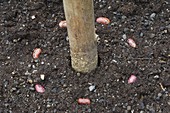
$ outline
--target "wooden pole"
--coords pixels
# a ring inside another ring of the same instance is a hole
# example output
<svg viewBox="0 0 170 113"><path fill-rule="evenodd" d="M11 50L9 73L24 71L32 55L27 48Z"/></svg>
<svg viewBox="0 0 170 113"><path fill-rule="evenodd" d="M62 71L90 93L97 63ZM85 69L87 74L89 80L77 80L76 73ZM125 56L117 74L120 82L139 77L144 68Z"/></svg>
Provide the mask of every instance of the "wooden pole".
<svg viewBox="0 0 170 113"><path fill-rule="evenodd" d="M63 0L64 6L65 15L67 23L67 27L69 39L70 48L71 56L71 63L73 68L77 71L82 72L84 73L89 72L95 69L97 65L98 60L97 47L97 41L95 37L94 15L94 13L93 0Z"/></svg>

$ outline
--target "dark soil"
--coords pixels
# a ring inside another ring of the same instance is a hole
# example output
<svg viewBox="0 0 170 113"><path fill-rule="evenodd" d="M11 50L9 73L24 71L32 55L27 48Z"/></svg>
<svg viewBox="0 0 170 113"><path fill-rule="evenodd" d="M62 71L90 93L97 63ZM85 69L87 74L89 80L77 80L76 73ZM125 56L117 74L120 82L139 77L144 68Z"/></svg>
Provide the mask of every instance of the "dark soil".
<svg viewBox="0 0 170 113"><path fill-rule="evenodd" d="M58 24L61 20L65 20L62 0L0 0L0 113L170 113L170 0L94 0L95 18L103 16L109 18L112 22L108 25L103 25L96 23L97 33L101 39L98 44L99 64L97 69L87 74L77 73L71 67L70 62L69 43L66 39L68 31L64 28L59 28ZM42 52L40 56L37 60L33 60L32 53L35 48L41 48ZM76 100L80 98L88 98L92 101L90 105L80 105ZM38 93L35 89L35 84L41 84L45 89L45 93ZM127 38L131 38L137 43L137 49L128 45ZM137 81L128 85L128 78L133 74L137 77ZM45 74L45 80L41 80L40 75ZM90 86L96 86L91 92L89 89Z"/></svg>

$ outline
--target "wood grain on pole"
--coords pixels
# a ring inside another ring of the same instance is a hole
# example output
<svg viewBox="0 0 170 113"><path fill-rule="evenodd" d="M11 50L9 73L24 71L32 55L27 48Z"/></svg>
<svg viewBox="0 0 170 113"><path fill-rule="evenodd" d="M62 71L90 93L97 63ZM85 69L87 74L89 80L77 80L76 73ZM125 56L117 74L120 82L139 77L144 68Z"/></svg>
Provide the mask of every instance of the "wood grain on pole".
<svg viewBox="0 0 170 113"><path fill-rule="evenodd" d="M94 15L93 0L63 0L64 5L64 9L67 23L67 27L69 39L70 48L71 56L71 62L72 66L76 71L83 72L89 72L95 69L97 65L98 60L97 47L97 41L95 37Z"/></svg>

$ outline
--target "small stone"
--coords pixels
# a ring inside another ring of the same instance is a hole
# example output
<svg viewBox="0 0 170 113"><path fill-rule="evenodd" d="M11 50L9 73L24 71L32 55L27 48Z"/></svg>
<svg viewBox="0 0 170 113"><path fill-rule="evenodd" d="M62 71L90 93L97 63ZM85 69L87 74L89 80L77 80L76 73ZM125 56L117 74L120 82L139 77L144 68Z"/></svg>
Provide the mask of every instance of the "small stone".
<svg viewBox="0 0 170 113"><path fill-rule="evenodd" d="M28 81L28 83L32 84L33 82L34 81L30 79L26 80Z"/></svg>
<svg viewBox="0 0 170 113"><path fill-rule="evenodd" d="M30 69L32 65L30 64L28 64L28 66Z"/></svg>
<svg viewBox="0 0 170 113"><path fill-rule="evenodd" d="M31 75L31 72L30 74L27 70L25 73L25 75Z"/></svg>
<svg viewBox="0 0 170 113"><path fill-rule="evenodd" d="M161 97L162 95L162 93L158 93L158 97Z"/></svg>
<svg viewBox="0 0 170 113"><path fill-rule="evenodd" d="M43 61L41 63L42 65L45 64Z"/></svg>
<svg viewBox="0 0 170 113"><path fill-rule="evenodd" d="M136 31L134 29L130 29L131 33L132 32Z"/></svg>
<svg viewBox="0 0 170 113"><path fill-rule="evenodd" d="M109 6L108 9L111 9L111 6Z"/></svg>
<svg viewBox="0 0 170 113"><path fill-rule="evenodd" d="M69 37L67 35L66 37L66 41L69 41Z"/></svg>
<svg viewBox="0 0 170 113"><path fill-rule="evenodd" d="M47 104L47 108L51 107L51 105L49 104Z"/></svg>
<svg viewBox="0 0 170 113"><path fill-rule="evenodd" d="M131 106L127 106L127 110L130 111L131 110Z"/></svg>
<svg viewBox="0 0 170 113"><path fill-rule="evenodd" d="M153 20L155 18L156 14L157 13L152 13L150 16L151 19Z"/></svg>
<svg viewBox="0 0 170 113"><path fill-rule="evenodd" d="M77 76L80 76L80 73L77 73Z"/></svg>
<svg viewBox="0 0 170 113"><path fill-rule="evenodd" d="M126 33L130 30L128 28L124 28L123 32L124 31Z"/></svg>
<svg viewBox="0 0 170 113"><path fill-rule="evenodd" d="M169 104L167 105L170 105L170 101L166 102Z"/></svg>
<svg viewBox="0 0 170 113"><path fill-rule="evenodd" d="M127 18L127 17L123 15L122 18L123 20Z"/></svg>
<svg viewBox="0 0 170 113"><path fill-rule="evenodd" d="M18 89L15 87L14 86L11 90L11 92L16 91Z"/></svg>
<svg viewBox="0 0 170 113"><path fill-rule="evenodd" d="M57 93L58 89L55 87L53 88L52 88L51 92L53 93Z"/></svg>
<svg viewBox="0 0 170 113"><path fill-rule="evenodd" d="M33 16L32 14L31 19L35 19L36 18L34 14Z"/></svg>
<svg viewBox="0 0 170 113"><path fill-rule="evenodd" d="M142 100L139 104L139 109L141 109L141 110L145 108L145 106Z"/></svg>
<svg viewBox="0 0 170 113"><path fill-rule="evenodd" d="M124 40L127 38L126 34L123 34L122 37Z"/></svg>
<svg viewBox="0 0 170 113"><path fill-rule="evenodd" d="M90 92L94 91L96 86L95 85L91 85L89 88L89 91L92 91Z"/></svg>
<svg viewBox="0 0 170 113"><path fill-rule="evenodd" d="M159 75L155 75L154 78L155 79L159 79Z"/></svg>
<svg viewBox="0 0 170 113"><path fill-rule="evenodd" d="M13 75L17 73L15 72L14 70L11 74Z"/></svg>
<svg viewBox="0 0 170 113"><path fill-rule="evenodd" d="M168 30L164 30L163 33L166 33L164 34L168 33Z"/></svg>
<svg viewBox="0 0 170 113"><path fill-rule="evenodd" d="M7 56L7 59L10 59L10 56Z"/></svg>
<svg viewBox="0 0 170 113"><path fill-rule="evenodd" d="M37 70L33 70L32 73L37 73L39 71Z"/></svg>
<svg viewBox="0 0 170 113"><path fill-rule="evenodd" d="M155 34L151 33L150 36L150 38L154 38L155 36Z"/></svg>
<svg viewBox="0 0 170 113"><path fill-rule="evenodd" d="M36 59L34 61L35 63L39 63L37 62L40 60Z"/></svg>
<svg viewBox="0 0 170 113"><path fill-rule="evenodd" d="M32 87L30 87L28 88L32 91L36 90Z"/></svg>
<svg viewBox="0 0 170 113"><path fill-rule="evenodd" d="M145 36L144 35L141 31L140 36L141 37Z"/></svg>
<svg viewBox="0 0 170 113"><path fill-rule="evenodd" d="M144 113L144 111L140 111L140 113Z"/></svg>
<svg viewBox="0 0 170 113"><path fill-rule="evenodd" d="M124 113L128 113L128 110L125 110Z"/></svg>
<svg viewBox="0 0 170 113"><path fill-rule="evenodd" d="M40 75L41 80L44 80L45 79L45 75L43 74Z"/></svg>

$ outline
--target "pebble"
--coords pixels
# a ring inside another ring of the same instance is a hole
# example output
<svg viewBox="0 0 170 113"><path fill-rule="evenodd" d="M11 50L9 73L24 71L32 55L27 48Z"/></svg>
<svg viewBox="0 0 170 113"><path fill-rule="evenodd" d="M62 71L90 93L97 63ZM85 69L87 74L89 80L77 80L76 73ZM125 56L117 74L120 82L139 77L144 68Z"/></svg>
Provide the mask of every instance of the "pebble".
<svg viewBox="0 0 170 113"><path fill-rule="evenodd" d="M58 92L58 88L54 87L55 88L52 88L51 92L53 93L57 93Z"/></svg>
<svg viewBox="0 0 170 113"><path fill-rule="evenodd" d="M91 85L89 88L90 93L91 92L94 91L96 86L95 85Z"/></svg>
<svg viewBox="0 0 170 113"><path fill-rule="evenodd" d="M170 105L170 101L166 102L169 104L167 105Z"/></svg>
<svg viewBox="0 0 170 113"><path fill-rule="evenodd" d="M31 19L35 19L36 18L34 14L33 16L32 14Z"/></svg>
<svg viewBox="0 0 170 113"><path fill-rule="evenodd" d="M154 38L155 36L155 34L151 33L150 36L150 38Z"/></svg>
<svg viewBox="0 0 170 113"><path fill-rule="evenodd" d="M159 75L155 75L154 78L155 79L159 79Z"/></svg>
<svg viewBox="0 0 170 113"><path fill-rule="evenodd" d="M162 95L162 93L158 93L158 97L161 97Z"/></svg>
<svg viewBox="0 0 170 113"><path fill-rule="evenodd" d="M127 110L130 111L131 110L131 106L127 106Z"/></svg>
<svg viewBox="0 0 170 113"><path fill-rule="evenodd" d="M31 75L31 72L30 74L27 70L25 73L25 75Z"/></svg>
<svg viewBox="0 0 170 113"><path fill-rule="evenodd" d="M18 89L15 87L14 86L11 90L11 92L16 91Z"/></svg>
<svg viewBox="0 0 170 113"><path fill-rule="evenodd" d="M6 88L8 84L8 81L4 80L3 82L4 84L5 89Z"/></svg>
<svg viewBox="0 0 170 113"><path fill-rule="evenodd" d="M127 18L127 17L123 15L122 18L123 20Z"/></svg>
<svg viewBox="0 0 170 113"><path fill-rule="evenodd" d="M42 65L45 64L43 61L41 63Z"/></svg>
<svg viewBox="0 0 170 113"><path fill-rule="evenodd" d="M164 30L163 33L166 33L164 34L168 33L168 30Z"/></svg>
<svg viewBox="0 0 170 113"><path fill-rule="evenodd" d="M52 106L50 104L49 105L48 103L46 107L48 108Z"/></svg>
<svg viewBox="0 0 170 113"><path fill-rule="evenodd" d="M144 113L144 111L140 111L140 113Z"/></svg>
<svg viewBox="0 0 170 113"><path fill-rule="evenodd" d="M126 34L129 30L129 28L124 28L123 32L124 31Z"/></svg>
<svg viewBox="0 0 170 113"><path fill-rule="evenodd" d="M141 31L140 36L141 37L145 36L144 35Z"/></svg>
<svg viewBox="0 0 170 113"><path fill-rule="evenodd" d="M155 18L156 14L157 13L152 13L150 16L151 19L153 20Z"/></svg>
<svg viewBox="0 0 170 113"><path fill-rule="evenodd" d="M31 79L26 80L28 81L28 83L32 84L33 82L33 80Z"/></svg>
<svg viewBox="0 0 170 113"><path fill-rule="evenodd" d="M80 73L77 73L77 76L80 76Z"/></svg>
<svg viewBox="0 0 170 113"><path fill-rule="evenodd" d="M32 87L30 87L28 88L32 91L36 90Z"/></svg>
<svg viewBox="0 0 170 113"><path fill-rule="evenodd" d="M45 75L43 74L40 75L41 80L44 80L45 79Z"/></svg>
<svg viewBox="0 0 170 113"><path fill-rule="evenodd" d="M132 32L136 31L134 29L130 29L131 33Z"/></svg>
<svg viewBox="0 0 170 113"><path fill-rule="evenodd" d="M123 34L122 37L124 40L127 38L126 34Z"/></svg>

